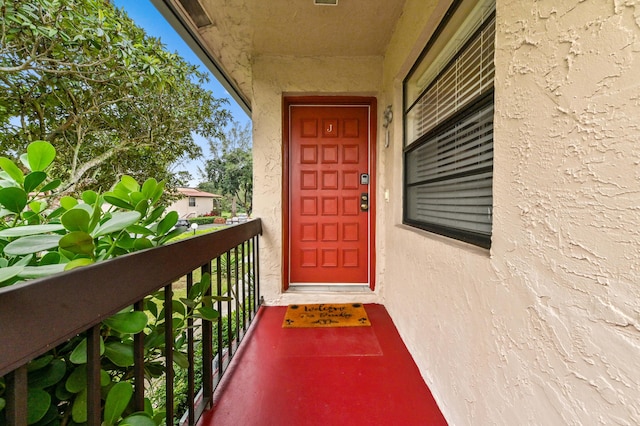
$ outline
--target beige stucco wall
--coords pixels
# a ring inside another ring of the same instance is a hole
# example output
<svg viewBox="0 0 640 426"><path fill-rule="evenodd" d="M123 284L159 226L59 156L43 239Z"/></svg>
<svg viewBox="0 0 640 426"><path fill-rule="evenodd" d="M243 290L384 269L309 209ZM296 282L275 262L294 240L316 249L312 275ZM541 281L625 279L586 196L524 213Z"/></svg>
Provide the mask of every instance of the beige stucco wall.
<svg viewBox="0 0 640 426"><path fill-rule="evenodd" d="M195 197L196 205L194 206L189 206L189 197L178 199L168 207L168 211L174 210L178 212L180 218L188 218L201 216L211 212L214 207L214 199L205 197Z"/></svg>
<svg viewBox="0 0 640 426"><path fill-rule="evenodd" d="M254 187L259 189L254 192L254 215L263 221L264 233L261 239L261 290L267 304L274 305L292 303L353 301L354 297L363 302L379 302L378 292L365 291L354 294L349 292L333 293L322 293L282 292L282 207L281 203L282 185L282 109L283 95L324 95L377 96L382 76L382 57L343 58L339 57L303 58L263 56L255 58L253 65L253 112Z"/></svg>
<svg viewBox="0 0 640 426"><path fill-rule="evenodd" d="M494 200L494 236L490 252L402 226L401 205L402 142L400 82L433 27L427 21L433 6L423 0L408 0L403 18L393 38L384 66L384 92L381 97L394 104L393 146L380 153L381 186L390 190L390 200L383 211L386 227L380 228L386 247L383 281L384 301L449 422L456 425L489 425L640 424L640 161L640 6L630 1L497 0L497 26Z"/></svg>

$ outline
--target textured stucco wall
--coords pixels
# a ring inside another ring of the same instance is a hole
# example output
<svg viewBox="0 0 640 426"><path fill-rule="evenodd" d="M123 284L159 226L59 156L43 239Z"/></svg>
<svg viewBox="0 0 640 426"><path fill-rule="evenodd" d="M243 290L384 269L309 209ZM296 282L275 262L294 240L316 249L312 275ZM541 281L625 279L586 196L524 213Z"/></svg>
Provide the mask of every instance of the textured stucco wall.
<svg viewBox="0 0 640 426"><path fill-rule="evenodd" d="M432 29L427 18L434 6L422 0L408 0L403 17L390 46L396 54L384 63L384 98L397 104L392 147L381 153L380 162L386 164L381 185L390 190L390 203L385 207L386 227L382 231L386 249L383 280L385 303L448 420L455 425L574 424L640 424L640 115L640 4L630 0L575 0L497 0L496 103L495 127L494 230L492 250L486 251L400 225L402 148L399 82ZM424 16L417 32L415 16ZM449 2L441 1L435 10L439 10Z"/></svg>
<svg viewBox="0 0 640 426"><path fill-rule="evenodd" d="M203 197L195 197L196 206L189 206L189 196L181 199L177 200L168 207L168 211L175 210L181 218L194 217L201 216L211 212L214 207L214 199Z"/></svg>
<svg viewBox="0 0 640 426"><path fill-rule="evenodd" d="M254 174L254 215L263 219L264 232L261 242L261 289L267 304L308 303L339 301L354 301L354 294L337 293L315 294L289 292L282 294L282 181L282 109L283 95L323 95L376 96L381 85L382 71L382 57L343 58L339 57L310 58L262 56L255 59L253 65L253 132ZM365 292L356 296L356 300L364 302L379 302L379 293Z"/></svg>

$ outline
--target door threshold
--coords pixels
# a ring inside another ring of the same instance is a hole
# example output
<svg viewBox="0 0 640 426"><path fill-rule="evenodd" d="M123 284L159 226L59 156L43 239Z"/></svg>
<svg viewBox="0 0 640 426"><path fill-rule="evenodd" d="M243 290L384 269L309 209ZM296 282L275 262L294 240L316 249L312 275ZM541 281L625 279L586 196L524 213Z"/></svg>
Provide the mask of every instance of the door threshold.
<svg viewBox="0 0 640 426"><path fill-rule="evenodd" d="M310 293L328 292L331 293L342 293L346 292L355 293L364 293L369 294L373 293L369 285L370 284L324 284L320 283L304 284L292 284L289 285L287 292Z"/></svg>

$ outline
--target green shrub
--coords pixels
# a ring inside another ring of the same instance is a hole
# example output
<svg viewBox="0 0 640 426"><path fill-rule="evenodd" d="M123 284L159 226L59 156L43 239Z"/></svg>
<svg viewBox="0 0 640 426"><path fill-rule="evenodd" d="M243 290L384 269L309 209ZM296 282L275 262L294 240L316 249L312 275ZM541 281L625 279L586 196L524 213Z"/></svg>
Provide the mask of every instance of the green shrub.
<svg viewBox="0 0 640 426"><path fill-rule="evenodd" d="M215 217L211 216L207 217L201 217L191 218L187 220L191 223L197 223L198 225L207 224L212 224L214 221Z"/></svg>
<svg viewBox="0 0 640 426"><path fill-rule="evenodd" d="M60 180L49 176L48 172L57 154L49 142L35 141L28 146L27 153L21 156L22 167L4 156L0 158L0 288L29 279L43 277L136 251L159 246L183 231L174 227L179 217L176 212L166 212L159 202L164 190L164 183L149 179L140 185L131 177L124 175L111 191L101 194L91 191L84 191L80 198L62 197L57 208L50 194L60 185ZM146 313L138 312L129 307L102 323L100 334L105 351L101 358L102 416L106 424L128 423L145 424L161 422L162 413L153 412L150 403L144 413L133 413L132 395L133 357L133 334L145 333L145 345L145 370L150 377L160 376L164 370L164 336L163 293L159 292L144 299ZM28 416L29 424L85 423L87 418L86 353L86 337L82 334L28 363L29 381ZM187 317L215 321L219 314L210 307L212 298L204 296L211 284L209 274L203 274L199 282L194 284L186 298L173 300L174 360L178 366L185 366ZM6 382L0 377L0 424L4 423Z"/></svg>

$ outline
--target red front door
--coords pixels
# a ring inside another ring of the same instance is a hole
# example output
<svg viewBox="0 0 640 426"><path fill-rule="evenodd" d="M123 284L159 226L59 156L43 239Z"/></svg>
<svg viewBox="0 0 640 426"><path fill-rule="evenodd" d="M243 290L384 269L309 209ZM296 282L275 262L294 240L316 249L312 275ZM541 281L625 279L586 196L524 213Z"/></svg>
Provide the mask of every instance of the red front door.
<svg viewBox="0 0 640 426"><path fill-rule="evenodd" d="M289 284L370 284L371 240L372 204L369 184L370 162L369 106L335 105L289 105L289 112L289 263Z"/></svg>

